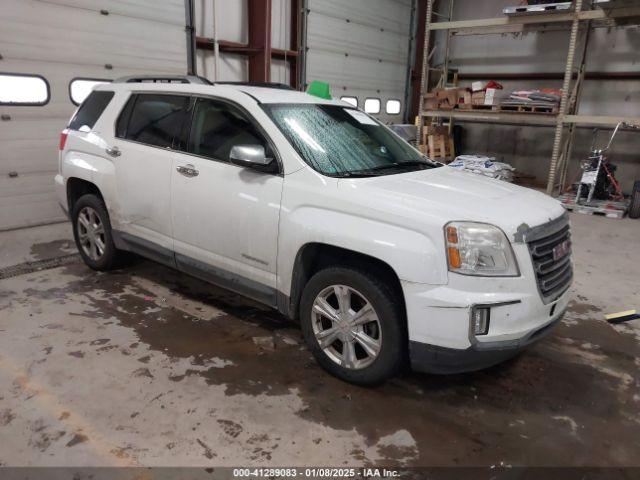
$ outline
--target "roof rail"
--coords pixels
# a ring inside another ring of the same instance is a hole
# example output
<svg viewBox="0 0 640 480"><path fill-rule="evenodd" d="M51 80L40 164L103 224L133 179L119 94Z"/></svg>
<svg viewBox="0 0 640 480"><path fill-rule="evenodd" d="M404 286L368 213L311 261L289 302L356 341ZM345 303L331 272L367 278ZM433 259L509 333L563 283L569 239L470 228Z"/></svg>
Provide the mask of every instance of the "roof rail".
<svg viewBox="0 0 640 480"><path fill-rule="evenodd" d="M224 85L241 86L258 87L279 89L286 90L295 90L294 88L286 84L274 82L245 82L223 81L215 81L212 85Z"/></svg>
<svg viewBox="0 0 640 480"><path fill-rule="evenodd" d="M212 85L210 81L204 77L192 75L136 75L132 76L126 76L118 78L113 83L180 83L189 84Z"/></svg>

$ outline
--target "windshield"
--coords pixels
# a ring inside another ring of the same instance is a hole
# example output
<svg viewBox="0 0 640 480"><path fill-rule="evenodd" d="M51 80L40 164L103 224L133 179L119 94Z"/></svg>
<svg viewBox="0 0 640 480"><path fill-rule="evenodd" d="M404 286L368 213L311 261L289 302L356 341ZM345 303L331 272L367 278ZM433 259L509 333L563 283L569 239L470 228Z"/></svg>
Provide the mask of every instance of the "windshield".
<svg viewBox="0 0 640 480"><path fill-rule="evenodd" d="M332 176L366 176L383 175L423 169L438 166L375 120L359 110L335 105L303 104L273 104L264 106L273 120L291 144L310 166L321 173Z"/></svg>

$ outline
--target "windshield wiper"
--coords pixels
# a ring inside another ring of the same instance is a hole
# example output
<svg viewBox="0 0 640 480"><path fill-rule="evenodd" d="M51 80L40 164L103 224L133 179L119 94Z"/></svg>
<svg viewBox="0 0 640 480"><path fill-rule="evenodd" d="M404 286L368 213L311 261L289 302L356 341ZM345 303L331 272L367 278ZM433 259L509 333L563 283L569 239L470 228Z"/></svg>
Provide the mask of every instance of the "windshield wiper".
<svg viewBox="0 0 640 480"><path fill-rule="evenodd" d="M358 177L368 177L379 176L379 173L388 170L402 170L405 168L410 168L420 166L426 166L429 168L433 168L439 165L431 160L425 158L425 160L411 160L400 162L396 162L388 164L360 170L355 170L339 172L334 175L341 177L355 178Z"/></svg>
<svg viewBox="0 0 640 480"><path fill-rule="evenodd" d="M420 166L425 166L432 167L433 165L432 163L422 160L409 160L411 161L395 162L390 164L382 165L363 170L365 172L376 172L395 169L399 169L410 168Z"/></svg>

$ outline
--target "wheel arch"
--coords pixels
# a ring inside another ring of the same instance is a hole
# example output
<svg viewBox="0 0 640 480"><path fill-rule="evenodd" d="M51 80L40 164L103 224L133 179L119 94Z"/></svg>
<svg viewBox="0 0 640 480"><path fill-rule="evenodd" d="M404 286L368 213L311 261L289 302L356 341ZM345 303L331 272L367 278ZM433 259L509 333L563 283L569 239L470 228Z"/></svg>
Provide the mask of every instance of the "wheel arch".
<svg viewBox="0 0 640 480"><path fill-rule="evenodd" d="M332 266L340 266L356 268L368 272L385 281L400 302L403 315L406 322L406 312L403 292L399 277L395 270L387 263L382 260L363 253L337 246L316 242L311 242L302 246L298 251L295 258L291 280L290 294L282 304L280 310L294 320L299 320L299 312L300 302L305 285L314 274L323 269Z"/></svg>
<svg viewBox="0 0 640 480"><path fill-rule="evenodd" d="M79 198L86 194L93 194L99 197L104 203L104 197L98 186L92 182L78 177L71 177L67 179L66 185L69 214L72 212L75 204Z"/></svg>

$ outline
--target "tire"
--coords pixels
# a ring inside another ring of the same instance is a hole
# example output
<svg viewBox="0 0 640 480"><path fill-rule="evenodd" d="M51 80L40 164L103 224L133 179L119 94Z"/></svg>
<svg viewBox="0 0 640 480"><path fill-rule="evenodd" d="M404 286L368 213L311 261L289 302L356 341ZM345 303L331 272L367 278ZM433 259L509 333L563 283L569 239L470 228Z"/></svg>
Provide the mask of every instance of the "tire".
<svg viewBox="0 0 640 480"><path fill-rule="evenodd" d="M635 181L633 189L631 196L629 208L628 212L628 216L633 219L640 218L640 181Z"/></svg>
<svg viewBox="0 0 640 480"><path fill-rule="evenodd" d="M405 324L403 309L387 284L362 270L353 268L331 267L314 274L305 287L300 304L300 318L302 331L306 342L319 364L332 375L350 383L369 386L379 384L393 376L402 368L407 355ZM340 313L342 304L338 302L338 293L350 303L349 313ZM358 316L368 322L357 326L350 325L347 321ZM326 342L321 347L320 341ZM347 344L353 345L353 350Z"/></svg>
<svg viewBox="0 0 640 480"><path fill-rule="evenodd" d="M73 206L71 217L75 242L79 252L85 264L94 270L107 271L116 268L124 257L124 252L117 250L113 241L111 226L107 209L102 199L93 194L86 194L79 198ZM87 223L92 227L86 227Z"/></svg>

